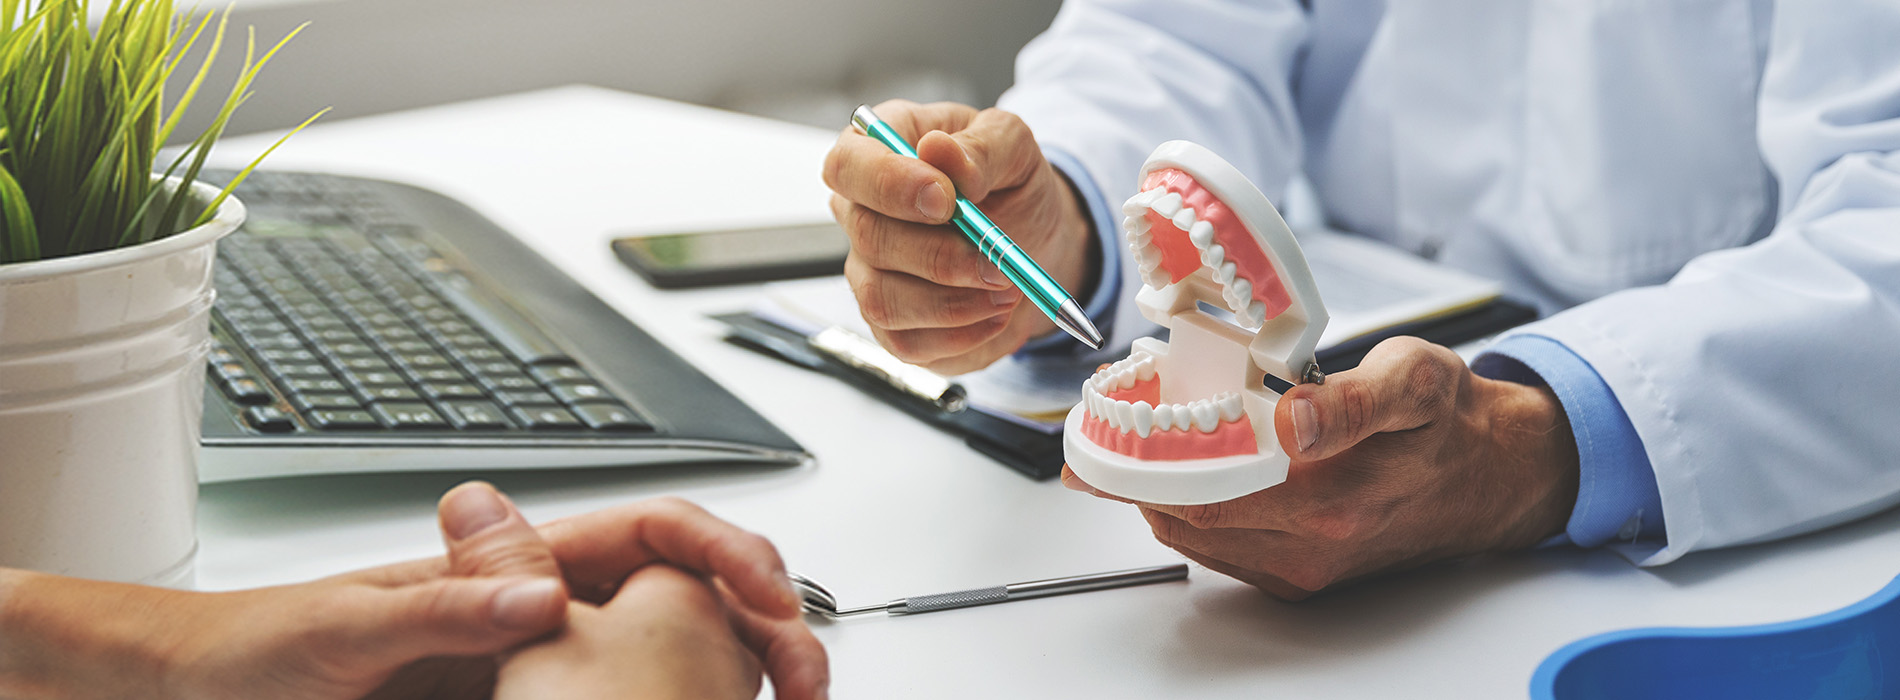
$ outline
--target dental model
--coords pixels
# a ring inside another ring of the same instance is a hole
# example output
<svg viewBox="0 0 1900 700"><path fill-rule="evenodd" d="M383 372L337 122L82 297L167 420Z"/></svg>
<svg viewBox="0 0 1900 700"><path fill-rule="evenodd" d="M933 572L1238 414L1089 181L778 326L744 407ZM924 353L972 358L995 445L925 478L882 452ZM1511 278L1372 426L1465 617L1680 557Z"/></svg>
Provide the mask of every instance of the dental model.
<svg viewBox="0 0 1900 700"><path fill-rule="evenodd" d="M1274 410L1280 395L1263 385L1267 372L1291 383L1324 381L1313 354L1328 317L1301 250L1276 209L1237 169L1199 144L1173 140L1158 147L1141 168L1141 191L1123 204L1123 233L1145 283L1135 299L1142 315L1170 329L1169 342L1147 337L1134 341L1130 357L1103 368L1083 383L1083 401L1070 411L1065 426L1065 456L1072 471L1099 491L1142 502L1178 505L1213 503L1235 498L1284 482L1289 463L1274 430ZM1203 304L1233 311L1233 321L1208 313Z"/></svg>

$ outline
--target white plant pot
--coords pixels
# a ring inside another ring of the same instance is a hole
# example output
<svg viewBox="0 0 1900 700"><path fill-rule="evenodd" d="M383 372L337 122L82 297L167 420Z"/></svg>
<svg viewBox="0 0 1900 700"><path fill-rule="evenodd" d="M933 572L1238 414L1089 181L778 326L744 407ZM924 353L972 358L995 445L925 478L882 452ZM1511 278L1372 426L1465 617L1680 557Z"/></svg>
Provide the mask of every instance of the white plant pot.
<svg viewBox="0 0 1900 700"><path fill-rule="evenodd" d="M212 221L188 231L134 247L0 267L0 565L79 577L186 588L194 584L196 547L195 517L200 429L216 242L243 222L245 207L228 197ZM207 203L218 191L201 183L194 186L193 197Z"/></svg>

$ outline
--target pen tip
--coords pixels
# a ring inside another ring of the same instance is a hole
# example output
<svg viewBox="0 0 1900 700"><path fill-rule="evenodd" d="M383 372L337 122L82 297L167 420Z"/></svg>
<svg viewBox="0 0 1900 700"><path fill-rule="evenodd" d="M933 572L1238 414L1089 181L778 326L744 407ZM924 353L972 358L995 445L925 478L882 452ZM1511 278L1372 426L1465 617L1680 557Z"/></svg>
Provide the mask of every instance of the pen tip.
<svg viewBox="0 0 1900 700"><path fill-rule="evenodd" d="M1104 341L1103 336L1087 317L1077 303L1071 299L1063 301L1054 320L1063 330L1092 349L1100 349Z"/></svg>

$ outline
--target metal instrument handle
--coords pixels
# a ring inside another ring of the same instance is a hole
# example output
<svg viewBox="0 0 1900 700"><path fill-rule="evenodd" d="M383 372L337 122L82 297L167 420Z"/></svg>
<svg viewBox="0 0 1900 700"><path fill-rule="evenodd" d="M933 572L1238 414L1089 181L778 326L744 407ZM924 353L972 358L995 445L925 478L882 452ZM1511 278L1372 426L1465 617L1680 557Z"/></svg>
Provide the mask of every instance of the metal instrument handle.
<svg viewBox="0 0 1900 700"><path fill-rule="evenodd" d="M1011 594L1007 586L994 586L990 587L947 593L912 597L896 600L891 603L888 610L891 614L915 614L1004 602L1011 600Z"/></svg>
<svg viewBox="0 0 1900 700"><path fill-rule="evenodd" d="M1188 574L1188 566L1184 563L1153 567L1149 567L1012 584L1008 586L1011 599L1020 599L1059 595L1185 579Z"/></svg>
<svg viewBox="0 0 1900 700"><path fill-rule="evenodd" d="M890 614L915 614L1018 600L1186 579L1189 567L1183 563L1026 582L940 594L906 598L893 601L886 608Z"/></svg>

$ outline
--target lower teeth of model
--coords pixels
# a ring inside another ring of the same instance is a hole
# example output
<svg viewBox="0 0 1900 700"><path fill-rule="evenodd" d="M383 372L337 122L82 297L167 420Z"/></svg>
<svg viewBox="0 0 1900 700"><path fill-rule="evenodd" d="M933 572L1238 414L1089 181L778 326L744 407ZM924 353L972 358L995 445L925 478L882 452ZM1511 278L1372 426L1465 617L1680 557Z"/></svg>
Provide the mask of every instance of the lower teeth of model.
<svg viewBox="0 0 1900 700"><path fill-rule="evenodd" d="M1088 412L1093 416L1106 420L1110 426L1121 432L1135 431L1141 438L1148 438L1153 430L1187 430L1192 429L1211 434L1221 423L1239 420L1245 413L1239 393L1225 392L1214 397L1185 404L1165 404L1159 407L1152 407L1145 401L1130 403L1091 392L1088 398Z"/></svg>

